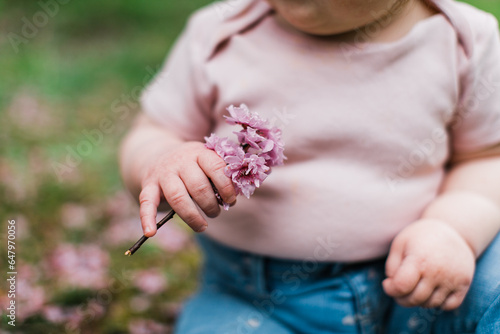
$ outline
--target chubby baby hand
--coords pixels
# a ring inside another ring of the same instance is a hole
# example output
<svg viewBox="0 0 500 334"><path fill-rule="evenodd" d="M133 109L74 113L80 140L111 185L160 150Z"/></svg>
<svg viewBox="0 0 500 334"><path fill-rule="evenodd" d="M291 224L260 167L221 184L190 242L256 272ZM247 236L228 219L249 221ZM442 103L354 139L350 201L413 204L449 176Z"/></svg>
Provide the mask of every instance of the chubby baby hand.
<svg viewBox="0 0 500 334"><path fill-rule="evenodd" d="M397 235L392 244L386 264L386 273L387 277L383 282L383 288L388 295L393 297L400 305L409 307L418 306L430 308L439 307L444 310L451 310L457 308L463 301L472 281L475 267L475 258L474 253L462 236L453 228L441 220L423 219L408 226Z"/></svg>

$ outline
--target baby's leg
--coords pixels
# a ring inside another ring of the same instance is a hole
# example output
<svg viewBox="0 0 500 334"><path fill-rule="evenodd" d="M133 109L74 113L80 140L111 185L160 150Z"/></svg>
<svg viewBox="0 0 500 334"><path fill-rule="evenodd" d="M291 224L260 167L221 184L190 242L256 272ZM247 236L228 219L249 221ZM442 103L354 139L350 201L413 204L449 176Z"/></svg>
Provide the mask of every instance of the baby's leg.
<svg viewBox="0 0 500 334"><path fill-rule="evenodd" d="M470 289L462 305L456 310L445 312L437 309L407 308L396 306L391 316L390 329L389 334L464 334L468 333L487 334L500 333L500 233L478 260L474 278Z"/></svg>
<svg viewBox="0 0 500 334"><path fill-rule="evenodd" d="M262 317L254 306L247 302L231 294L225 293L221 291L212 291L204 289L197 294L185 305L180 318L176 326L175 334L265 334L269 333L276 334L294 334L283 325L269 317Z"/></svg>
<svg viewBox="0 0 500 334"><path fill-rule="evenodd" d="M241 252L214 242L202 235L197 235L198 243L204 256L204 261L202 271L202 278L199 290L184 306L180 317L177 322L175 329L175 334L265 334L269 333L284 334L293 334L287 328L272 318L263 316L263 313L252 304L252 299L248 299L248 294L254 293L257 288L252 276L252 259Z"/></svg>
<svg viewBox="0 0 500 334"><path fill-rule="evenodd" d="M199 291L186 305L176 327L176 334L207 333L223 334L227 333L282 334L307 334L311 333L322 334L338 333L365 334L385 334L383 326L386 313L390 305L390 299L383 293L381 282L384 277L384 264L383 260L359 264L350 264L317 262L313 259L302 261L281 260L261 256L232 249L200 236L199 241L205 257L203 272L203 281Z"/></svg>

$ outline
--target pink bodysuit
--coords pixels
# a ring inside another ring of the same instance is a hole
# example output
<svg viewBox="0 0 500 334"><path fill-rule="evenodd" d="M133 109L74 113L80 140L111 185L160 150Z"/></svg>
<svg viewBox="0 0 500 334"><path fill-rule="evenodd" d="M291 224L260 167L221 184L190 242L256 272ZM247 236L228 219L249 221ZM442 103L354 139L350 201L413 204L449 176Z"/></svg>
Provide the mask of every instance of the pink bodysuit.
<svg viewBox="0 0 500 334"><path fill-rule="evenodd" d="M171 53L163 69L142 96L142 108L148 116L186 140L201 140L211 132L230 137L235 129L224 123L225 107L242 103L282 128L287 159L284 166L277 167L250 199L240 197L236 205L209 222L206 234L222 243L236 248L276 257L325 261L356 261L373 259L387 254L391 241L404 227L418 219L424 209L436 196L444 175L445 165L453 153L475 151L500 142L500 42L497 22L494 17L465 4L449 0L434 1L441 12L420 22L406 35L394 43L365 43L363 34L376 32L359 32L354 43L340 42L334 38L313 36L285 29L277 23L272 8L263 0L241 0L211 5L195 13Z"/></svg>

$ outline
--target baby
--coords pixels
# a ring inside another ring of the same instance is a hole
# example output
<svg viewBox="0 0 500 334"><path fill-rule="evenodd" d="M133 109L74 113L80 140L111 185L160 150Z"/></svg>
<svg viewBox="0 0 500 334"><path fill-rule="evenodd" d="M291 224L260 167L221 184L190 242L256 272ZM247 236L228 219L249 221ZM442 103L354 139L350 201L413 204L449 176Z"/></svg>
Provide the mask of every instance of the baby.
<svg viewBox="0 0 500 334"><path fill-rule="evenodd" d="M193 15L170 55L163 70L142 96L142 113L121 147L121 171L127 187L139 199L142 227L146 236L154 236L157 209L171 207L195 232L205 258L199 291L186 303L175 331L183 333L500 333L500 237L495 237L500 229L500 43L497 21L490 15L462 3L449 0L233 0L208 6ZM277 167L250 199L238 199L231 180L224 174L225 163L218 155L204 146L203 138L211 133L229 137L234 129L223 121L227 106L242 103L283 129L286 159L285 165ZM210 179L224 201L234 206L221 213Z"/></svg>

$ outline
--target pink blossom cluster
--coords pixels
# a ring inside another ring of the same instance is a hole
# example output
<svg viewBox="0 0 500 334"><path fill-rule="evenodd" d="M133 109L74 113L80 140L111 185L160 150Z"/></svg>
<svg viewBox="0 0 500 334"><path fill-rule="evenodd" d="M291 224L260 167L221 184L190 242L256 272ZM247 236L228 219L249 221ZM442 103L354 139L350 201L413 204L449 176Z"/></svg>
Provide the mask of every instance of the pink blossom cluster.
<svg viewBox="0 0 500 334"><path fill-rule="evenodd" d="M171 332L171 328L168 326L150 319L132 319L128 325L129 333L134 334L160 334L167 333Z"/></svg>
<svg viewBox="0 0 500 334"><path fill-rule="evenodd" d="M106 309L102 302L92 299L86 304L81 304L77 306L70 307L66 306L62 307L57 305L48 304L43 307L42 313L46 320L58 324L65 324L65 328L68 330L72 329L73 330L80 329L82 326L84 321L99 319L105 315Z"/></svg>
<svg viewBox="0 0 500 334"><path fill-rule="evenodd" d="M44 305L50 297L47 292L38 282L41 278L39 268L29 264L21 262L17 263L17 269L18 275L16 281L16 304L16 319L22 321L38 313L43 309ZM7 310L6 315L9 311L7 309L10 305L12 299L8 297L7 293L0 295L0 307L2 310ZM0 328L0 333L5 333L1 330Z"/></svg>
<svg viewBox="0 0 500 334"><path fill-rule="evenodd" d="M87 244L76 246L72 244L61 244L55 250L50 257L47 263L47 269L50 275L57 279L59 283L67 286L94 289L98 289L106 287L108 283L108 267L110 260L108 254L95 244Z"/></svg>
<svg viewBox="0 0 500 334"><path fill-rule="evenodd" d="M242 194L246 197L249 198L271 172L271 167L281 165L286 158L284 155L284 145L281 139L281 129L270 125L268 121L262 118L256 112L251 112L245 104L241 104L240 107L229 106L227 109L231 117L225 116L227 124L234 125L241 125L242 129L235 133L239 143L230 140L226 137L221 138L212 133L210 137L205 137L206 147L215 151L226 163L225 174L232 179L238 194ZM227 210L227 204L223 206Z"/></svg>
<svg viewBox="0 0 500 334"><path fill-rule="evenodd" d="M156 269L147 269L136 272L133 276L133 283L138 289L147 294L152 295L159 294L163 292L167 288L168 284L166 279L162 272Z"/></svg>

